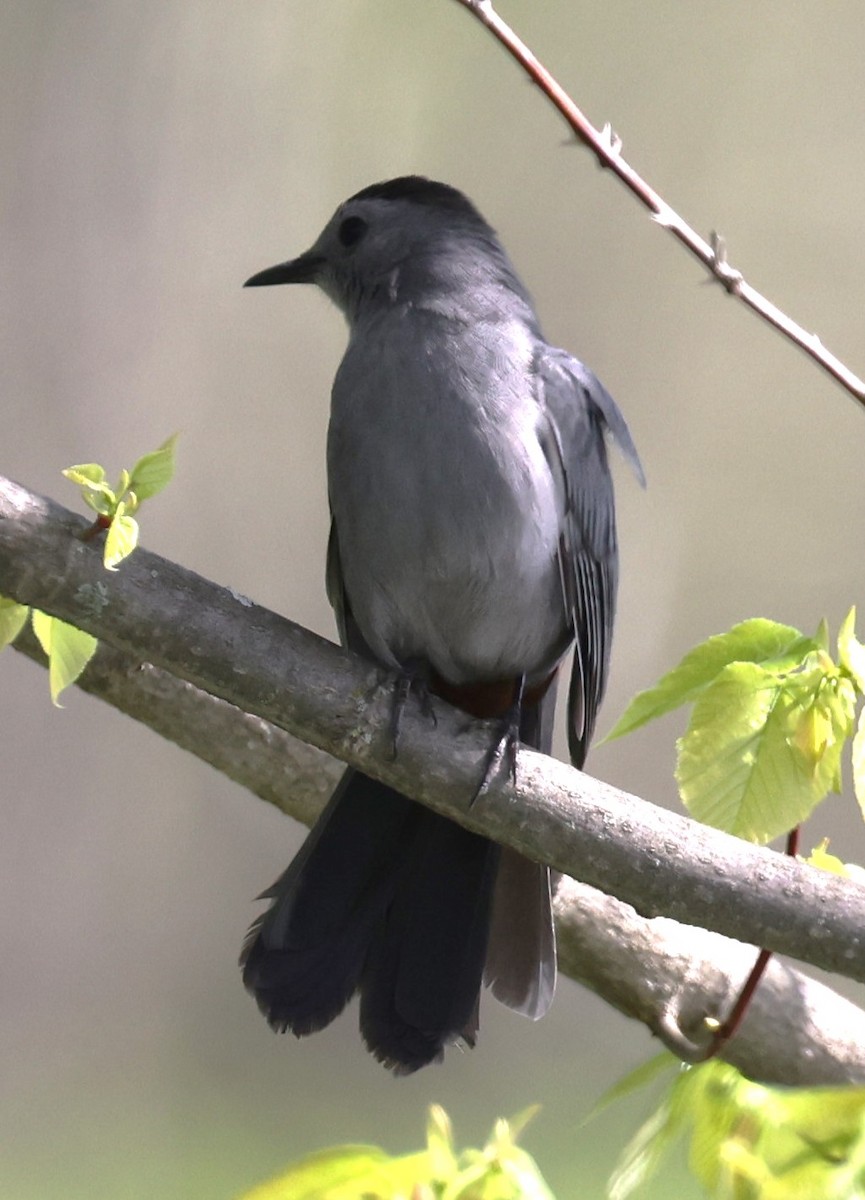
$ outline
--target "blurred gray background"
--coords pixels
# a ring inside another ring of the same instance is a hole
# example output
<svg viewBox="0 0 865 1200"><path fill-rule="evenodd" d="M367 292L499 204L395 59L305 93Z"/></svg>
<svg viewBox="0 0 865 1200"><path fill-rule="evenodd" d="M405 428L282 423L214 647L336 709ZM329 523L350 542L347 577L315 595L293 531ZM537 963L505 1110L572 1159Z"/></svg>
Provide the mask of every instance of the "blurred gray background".
<svg viewBox="0 0 865 1200"><path fill-rule="evenodd" d="M600 729L695 642L748 616L766 615L812 631L824 614L835 629L851 603L865 601L862 545L865 414L807 360L724 295L584 152L488 36L452 0L261 0L244 6L222 0L4 0L0 12L1 471L74 507L61 467L96 458L114 472L180 430L177 482L143 511L146 545L325 634L335 633L322 586L327 523L323 454L330 382L346 336L338 314L312 290L242 292L245 277L306 247L339 201L370 182L411 171L442 178L466 190L499 231L536 299L549 336L587 360L622 404L643 457L650 485L644 494L617 461L623 575L612 677ZM303 831L185 754L80 693L52 709L43 672L10 651L0 661L0 762L5 786L0 851L0 1195L26 1200L227 1198L323 1143L371 1140L402 1151L420 1144L426 1104L444 1103L464 1144L483 1139L494 1118L539 1101L545 1109L525 1138L560 1197L593 1197L646 1104L639 1099L582 1129L580 1123L605 1086L655 1051L648 1035L566 981L549 1018L534 1027L487 1002L479 1048L402 1082L391 1079L360 1048L354 1012L306 1043L273 1036L243 991L234 962L258 892L285 866ZM701 232L723 231L735 266L861 372L865 370L861 197L865 188L865 25L859 0L674 3L501 0L502 9L597 124L610 119L629 159ZM592 772L658 803L673 804L675 717L590 756ZM808 845L829 831L842 858L864 861L863 833L848 798L828 803L805 834ZM646 1195L697 1194L671 1172Z"/></svg>

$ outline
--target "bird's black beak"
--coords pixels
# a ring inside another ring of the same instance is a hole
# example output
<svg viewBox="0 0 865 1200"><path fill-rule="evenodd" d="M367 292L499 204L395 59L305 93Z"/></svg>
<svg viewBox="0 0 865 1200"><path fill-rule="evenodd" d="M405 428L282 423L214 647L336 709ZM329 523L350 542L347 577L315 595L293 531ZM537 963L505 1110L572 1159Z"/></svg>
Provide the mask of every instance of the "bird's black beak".
<svg viewBox="0 0 865 1200"><path fill-rule="evenodd" d="M322 256L308 250L297 258L266 269L252 276L245 282L244 287L256 287L283 284L308 283L315 282L324 260Z"/></svg>

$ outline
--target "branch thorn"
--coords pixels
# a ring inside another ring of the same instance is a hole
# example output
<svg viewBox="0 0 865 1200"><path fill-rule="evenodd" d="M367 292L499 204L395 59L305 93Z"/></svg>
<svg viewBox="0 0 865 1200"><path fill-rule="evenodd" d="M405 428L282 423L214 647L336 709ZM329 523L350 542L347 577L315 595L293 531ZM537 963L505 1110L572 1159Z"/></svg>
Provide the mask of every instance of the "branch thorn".
<svg viewBox="0 0 865 1200"><path fill-rule="evenodd" d="M722 284L727 292L731 294L737 294L744 280L742 273L729 265L727 257L726 239L717 231L712 229L710 236L710 241L712 252L710 268L714 277Z"/></svg>

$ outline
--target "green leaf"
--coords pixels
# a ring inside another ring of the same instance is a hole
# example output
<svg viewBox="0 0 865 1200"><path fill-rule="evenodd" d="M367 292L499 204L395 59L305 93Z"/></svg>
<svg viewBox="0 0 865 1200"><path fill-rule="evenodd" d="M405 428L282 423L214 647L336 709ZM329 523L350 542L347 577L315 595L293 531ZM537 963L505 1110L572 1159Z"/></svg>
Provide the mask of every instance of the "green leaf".
<svg viewBox="0 0 865 1200"><path fill-rule="evenodd" d="M29 611L28 606L22 605L11 599L0 596L0 649L12 643L17 637L24 625Z"/></svg>
<svg viewBox="0 0 865 1200"><path fill-rule="evenodd" d="M32 611L32 623L34 631L49 661L49 683L52 702L60 708L58 699L63 690L77 680L95 653L99 641L91 635L54 617L37 610Z"/></svg>
<svg viewBox="0 0 865 1200"><path fill-rule="evenodd" d="M608 1108L628 1096L648 1086L664 1073L679 1068L679 1061L668 1051L664 1050L627 1074L605 1091L581 1123L586 1124L597 1117Z"/></svg>
<svg viewBox="0 0 865 1200"><path fill-rule="evenodd" d="M690 1116L690 1097L694 1086L693 1069L682 1069L663 1100L639 1129L623 1151L607 1184L608 1200L625 1200L652 1177L685 1129Z"/></svg>
<svg viewBox="0 0 865 1200"><path fill-rule="evenodd" d="M737 662L726 667L695 703L687 733L679 740L676 776L683 801L696 819L752 841L766 842L802 822L837 781L841 751L851 720L850 697L836 676L828 683L822 657L815 655L809 667L782 676L757 664Z"/></svg>
<svg viewBox="0 0 865 1200"><path fill-rule="evenodd" d="M522 1148L512 1145L507 1152L500 1157L499 1164L502 1177L500 1181L495 1178L495 1174L491 1171L483 1189L478 1192L478 1200L554 1200L554 1196L544 1180L534 1159ZM465 1200L474 1200L468 1194Z"/></svg>
<svg viewBox="0 0 865 1200"><path fill-rule="evenodd" d="M176 443L179 435L175 434L170 437L156 450L141 457L134 466L127 486L133 490L140 501L147 499L161 491L172 479L175 467L175 453Z"/></svg>
<svg viewBox="0 0 865 1200"><path fill-rule="evenodd" d="M105 481L106 477L104 469L101 465L93 463L74 465L62 471L63 476L83 488L104 491L110 491Z"/></svg>
<svg viewBox="0 0 865 1200"><path fill-rule="evenodd" d="M114 513L116 506L116 500L112 491L108 493L84 491L82 494L82 498L89 507L100 515L110 518Z"/></svg>
<svg viewBox="0 0 865 1200"><path fill-rule="evenodd" d="M239 1200L359 1200L365 1193L373 1198L382 1197L393 1194L382 1190L392 1161L385 1151L375 1146L345 1145L321 1151L305 1157L284 1173L244 1194Z"/></svg>
<svg viewBox="0 0 865 1200"><path fill-rule="evenodd" d="M694 1129L689 1162L711 1197L739 1197L766 1200L843 1200L862 1195L865 1184L863 1137L865 1130L865 1088L782 1089L766 1087L747 1080L727 1064L716 1062L697 1068L702 1090L696 1095L693 1110Z"/></svg>
<svg viewBox="0 0 865 1200"><path fill-rule="evenodd" d="M98 464L79 464L63 470L62 474L81 488L82 498L89 507L101 515L110 516L114 513L117 503L117 498L114 492L105 481L105 470Z"/></svg>
<svg viewBox="0 0 865 1200"><path fill-rule="evenodd" d="M852 681L839 673L832 663L828 671L824 669L822 680L818 675L816 689L811 697L805 689L799 697L801 703L795 715L791 743L800 755L803 768L816 784L825 788L824 793L830 790L841 792L841 756L846 742L853 733L855 723L856 693ZM792 676L788 682L788 689L795 694L799 676Z"/></svg>
<svg viewBox="0 0 865 1200"><path fill-rule="evenodd" d="M856 606L852 606L839 630L838 645L839 665L850 674L859 693L865 695L865 646L859 642L855 635Z"/></svg>
<svg viewBox="0 0 865 1200"><path fill-rule="evenodd" d="M448 1180L456 1171L456 1157L454 1152L452 1126L446 1111L439 1104L430 1106L427 1123L427 1150L429 1157L431 1174L434 1179Z"/></svg>
<svg viewBox="0 0 865 1200"><path fill-rule="evenodd" d="M857 728L852 747L852 768L854 789L857 801L864 818L865 816L865 707L860 714Z"/></svg>
<svg viewBox="0 0 865 1200"><path fill-rule="evenodd" d="M824 838L804 860L807 864L828 872L843 877L848 875L847 866L840 858L828 852L829 838Z"/></svg>
<svg viewBox="0 0 865 1200"><path fill-rule="evenodd" d="M31 622L34 633L37 638L44 653L49 657L51 646L51 638L53 618L47 614L39 610L33 609L31 615Z"/></svg>
<svg viewBox="0 0 865 1200"><path fill-rule="evenodd" d="M690 1130L688 1156L690 1168L712 1200L851 1200L865 1196L865 1088L773 1088L752 1082L727 1063L715 1060L682 1071L662 1104L633 1139L608 1186L611 1200L623 1200L648 1178L678 1135Z"/></svg>
<svg viewBox="0 0 865 1200"><path fill-rule="evenodd" d="M109 570L116 570L118 564L131 554L137 545L139 534L139 526L137 521L132 517L126 514L125 503L121 501L106 536L103 559L105 567Z"/></svg>
<svg viewBox="0 0 865 1200"><path fill-rule="evenodd" d="M814 641L817 648L823 650L828 654L830 642L828 620L823 616L814 637Z"/></svg>
<svg viewBox="0 0 865 1200"><path fill-rule="evenodd" d="M459 1169L449 1181L440 1178L432 1180L435 1185L445 1184L433 1193L442 1200L554 1200L532 1157L515 1143L517 1132L538 1111L536 1106L520 1114L511 1121L497 1120L490 1138L483 1151L467 1150L460 1157Z"/></svg>
<svg viewBox="0 0 865 1200"><path fill-rule="evenodd" d="M495 1137L499 1130L503 1131L509 1142L514 1143L519 1139L525 1129L534 1121L541 1111L541 1105L534 1104L527 1107L508 1119L497 1122L494 1131Z"/></svg>
<svg viewBox="0 0 865 1200"><path fill-rule="evenodd" d="M727 1184L725 1150L743 1110L747 1111L756 1098L748 1093L750 1083L735 1069L717 1060L692 1069L688 1076L687 1113L692 1126L688 1157L690 1169L713 1196Z"/></svg>
<svg viewBox="0 0 865 1200"><path fill-rule="evenodd" d="M308 1156L280 1176L246 1193L240 1200L554 1200L531 1157L514 1144L514 1127L529 1118L523 1113L511 1122L499 1121L485 1150L467 1150L457 1158L453 1150L450 1121L442 1109L434 1105L430 1110L427 1128L428 1150L393 1158L375 1146L340 1146Z"/></svg>
<svg viewBox="0 0 865 1200"><path fill-rule="evenodd" d="M808 652L816 648L814 641L805 637L794 628L761 618L753 618L740 623L727 632L710 638L690 652L652 688L637 694L612 730L602 741L609 741L632 731L651 720L697 698L716 678L723 669L731 663L742 662L771 665L780 670L788 670L797 665Z"/></svg>

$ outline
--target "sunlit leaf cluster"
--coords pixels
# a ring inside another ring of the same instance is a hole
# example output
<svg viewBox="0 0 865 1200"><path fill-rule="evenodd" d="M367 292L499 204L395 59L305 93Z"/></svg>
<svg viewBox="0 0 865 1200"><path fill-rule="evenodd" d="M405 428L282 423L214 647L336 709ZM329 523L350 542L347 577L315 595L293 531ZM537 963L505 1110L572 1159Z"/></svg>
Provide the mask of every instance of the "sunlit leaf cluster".
<svg viewBox="0 0 865 1200"><path fill-rule="evenodd" d="M843 750L856 729L856 708L865 688L865 650L854 634L855 609L851 609L839 633L836 660L830 655L825 625L811 639L791 627L763 619L750 619L696 647L654 687L637 695L609 736L624 734L684 704L693 704L688 728L678 743L676 777L682 801L697 820L754 842L765 843L803 822L830 791L841 791ZM852 748L853 781L860 804L865 809L865 731L861 717Z"/></svg>
<svg viewBox="0 0 865 1200"><path fill-rule="evenodd" d="M435 1104L429 1111L426 1150L394 1157L375 1146L336 1146L304 1158L279 1176L245 1193L239 1200L555 1200L532 1158L516 1144L516 1138L536 1110L530 1109L510 1121L498 1120L485 1147L456 1152L450 1121L443 1109Z"/></svg>
<svg viewBox="0 0 865 1200"><path fill-rule="evenodd" d="M79 464L68 468L62 472L65 477L80 487L83 500L97 515L97 526L106 529L103 561L106 568L112 570L136 548L139 535L139 527L134 515L143 501L157 494L168 484L173 476L177 435L173 435L156 450L141 457L130 471L122 470L114 489L109 486L104 468L96 463Z"/></svg>
<svg viewBox="0 0 865 1200"><path fill-rule="evenodd" d="M689 1167L711 1200L851 1200L865 1195L865 1088L771 1088L751 1081L727 1063L715 1060L695 1067L682 1067L663 1101L628 1145L607 1188L610 1200L625 1200L638 1192L680 1137L687 1141Z"/></svg>
<svg viewBox="0 0 865 1200"><path fill-rule="evenodd" d="M142 501L155 495L167 485L173 476L177 435L173 435L156 450L141 457L131 471L122 470L117 484L113 489L108 485L104 467L94 463L76 465L63 470L63 475L80 487L84 502L98 515L92 534L105 530L103 561L107 570L116 570L120 562L131 554L138 543L139 525L134 516ZM48 660L50 693L54 704L58 706L60 693L78 679L95 653L98 643L93 636L49 614L33 609L31 616L33 630ZM13 642L23 628L31 610L11 599L0 597L0 649Z"/></svg>

